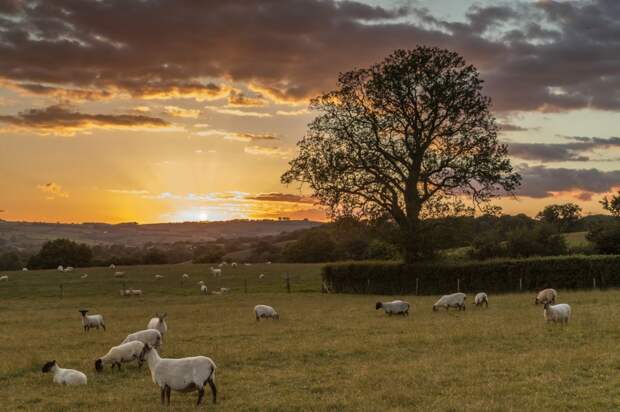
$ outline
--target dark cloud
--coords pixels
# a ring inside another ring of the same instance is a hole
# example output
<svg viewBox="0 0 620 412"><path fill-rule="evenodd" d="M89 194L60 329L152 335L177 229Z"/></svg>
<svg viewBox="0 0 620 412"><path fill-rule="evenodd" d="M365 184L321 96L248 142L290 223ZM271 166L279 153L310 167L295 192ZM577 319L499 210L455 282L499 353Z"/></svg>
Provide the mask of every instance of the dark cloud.
<svg viewBox="0 0 620 412"><path fill-rule="evenodd" d="M517 168L523 179L521 188L517 192L518 195L536 198L542 198L550 196L558 192L576 192L578 196L589 199L593 194L610 192L609 191L620 186L620 170L610 171L602 171L594 168L590 169L550 168L542 166L534 166L522 165Z"/></svg>
<svg viewBox="0 0 620 412"><path fill-rule="evenodd" d="M169 126L168 122L158 118L141 115L127 115L89 114L77 112L66 106L57 105L41 109L31 109L15 115L0 115L0 123L19 129L35 130L42 133L65 134L71 135L81 131L97 128L157 128Z"/></svg>
<svg viewBox="0 0 620 412"><path fill-rule="evenodd" d="M301 203L309 203L311 204L316 203L315 200L309 197L298 195L274 192L272 193L268 193L258 194L253 196L247 197L247 199L254 200L263 201L278 202Z"/></svg>
<svg viewBox="0 0 620 412"><path fill-rule="evenodd" d="M515 132L526 131L530 129L516 125L507 123L499 123L498 126L501 131L511 132Z"/></svg>
<svg viewBox="0 0 620 412"><path fill-rule="evenodd" d="M254 96L248 96L240 92L232 91L228 98L228 105L232 107L246 107L248 106L253 107L257 107L264 106L269 102L260 95Z"/></svg>
<svg viewBox="0 0 620 412"><path fill-rule="evenodd" d="M445 47L458 51L481 70L485 82L485 90L493 99L495 109L501 111L525 110L558 111L583 108L619 110L620 104L620 2L609 0L515 2L502 6L475 6L468 11L463 22L446 21L431 15L427 10L373 6L354 1L312 0L145 1L105 0L94 2L71 0L31 0L25 8L20 1L0 2L0 12L11 14L10 18L0 16L0 78L13 82L61 88L104 90L108 93L125 92L137 98L189 97L202 99L224 97L231 91L210 81L246 82L266 97L283 101L303 99L333 87L338 72L368 65L379 60L396 48L410 48L422 44Z"/></svg>
<svg viewBox="0 0 620 412"><path fill-rule="evenodd" d="M598 149L604 149L612 147L620 147L620 137L614 137L606 138L594 137L564 136L565 139L570 140L570 142L553 144L539 143L508 143L510 156L526 160L535 160L545 162L580 161L587 161L592 159L582 153L588 153Z"/></svg>

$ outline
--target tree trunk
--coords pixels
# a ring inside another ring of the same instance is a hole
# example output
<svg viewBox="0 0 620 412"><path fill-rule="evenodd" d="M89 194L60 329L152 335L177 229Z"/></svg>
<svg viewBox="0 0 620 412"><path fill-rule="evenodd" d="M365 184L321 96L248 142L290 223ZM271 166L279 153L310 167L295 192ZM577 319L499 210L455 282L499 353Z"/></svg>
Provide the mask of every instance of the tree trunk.
<svg viewBox="0 0 620 412"><path fill-rule="evenodd" d="M409 264L417 262L423 259L425 254L424 253L425 248L421 225L419 220L415 219L414 221L410 221L406 227L401 227L402 237L402 244L404 261Z"/></svg>

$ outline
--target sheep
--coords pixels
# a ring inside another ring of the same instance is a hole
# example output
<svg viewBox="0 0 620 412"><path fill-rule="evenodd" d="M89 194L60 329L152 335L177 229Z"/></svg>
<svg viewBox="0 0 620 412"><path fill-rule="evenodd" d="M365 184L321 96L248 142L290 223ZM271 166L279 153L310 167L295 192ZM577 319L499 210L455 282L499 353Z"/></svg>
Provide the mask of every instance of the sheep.
<svg viewBox="0 0 620 412"><path fill-rule="evenodd" d="M212 294L217 295L222 295L222 292L220 291L213 291Z"/></svg>
<svg viewBox="0 0 620 412"><path fill-rule="evenodd" d="M221 277L222 275L222 269L218 268L211 268L211 273L212 271L213 276L217 277Z"/></svg>
<svg viewBox="0 0 620 412"><path fill-rule="evenodd" d="M30 270L26 267L23 267L22 270L23 272L27 272Z"/></svg>
<svg viewBox="0 0 620 412"><path fill-rule="evenodd" d="M204 397L205 391L205 386L209 384L212 395L212 400L213 404L217 404L217 389L214 381L216 366L211 358L203 356L199 356L174 359L161 358L156 350L147 344L142 351L142 358L146 359L148 365L151 372L153 382L160 387L161 395L161 403L165 404L166 397L169 405L171 390L182 392L187 392L197 390L198 394L197 405L200 405Z"/></svg>
<svg viewBox="0 0 620 412"><path fill-rule="evenodd" d="M7 275L3 275L1 276L0 277L0 281L7 281L9 280L9 276Z"/></svg>
<svg viewBox="0 0 620 412"><path fill-rule="evenodd" d="M110 264L109 268L111 269L115 269L116 267L116 265L114 264Z"/></svg>
<svg viewBox="0 0 620 412"><path fill-rule="evenodd" d="M243 264L245 265L243 266L251 266L251 263L247 262Z"/></svg>
<svg viewBox="0 0 620 412"><path fill-rule="evenodd" d="M182 273L182 278L183 280L187 280L190 279L190 275L185 273L183 275Z"/></svg>
<svg viewBox="0 0 620 412"><path fill-rule="evenodd" d="M266 263L267 265L271 265L273 263L271 261L267 261Z"/></svg>
<svg viewBox="0 0 620 412"><path fill-rule="evenodd" d="M140 341L131 341L111 348L107 353L107 354L99 358L95 362L95 370L100 373L103 369L105 364L111 364L111 369L117 366L118 370L121 371L121 363L130 362L134 360L138 360L138 367L141 368L143 363L143 358L141 358L143 347L144 349L144 343Z"/></svg>
<svg viewBox="0 0 620 412"><path fill-rule="evenodd" d="M159 313L156 313L154 318L150 319L150 320L147 325L147 329L154 329L159 331L162 336L162 340L167 331L167 324L165 320L167 313L163 313L161 316Z"/></svg>
<svg viewBox="0 0 620 412"><path fill-rule="evenodd" d="M410 304L407 302L400 300L396 300L389 302L376 302L376 310L383 308L386 314L391 315L396 314L404 316L408 316L409 312Z"/></svg>
<svg viewBox="0 0 620 412"><path fill-rule="evenodd" d="M260 280L264 279L265 275L261 273L258 278L260 279L258 280Z"/></svg>
<svg viewBox="0 0 620 412"><path fill-rule="evenodd" d="M231 267L235 267L235 268L239 265L235 262L232 262L231 265Z"/></svg>
<svg viewBox="0 0 620 412"><path fill-rule="evenodd" d="M81 279L85 279L88 278L89 275L85 273L80 276Z"/></svg>
<svg viewBox="0 0 620 412"><path fill-rule="evenodd" d="M221 268L227 263L223 262L217 265L219 266L217 267ZM212 267L211 269L213 269Z"/></svg>
<svg viewBox="0 0 620 412"><path fill-rule="evenodd" d="M74 268L70 266L64 268L64 272L70 272L74 271Z"/></svg>
<svg viewBox="0 0 620 412"><path fill-rule="evenodd" d="M162 340L161 334L158 330L154 329L146 329L129 334L121 343L121 344L134 341L140 341L153 347L159 348L161 344Z"/></svg>
<svg viewBox="0 0 620 412"><path fill-rule="evenodd" d="M130 295L137 296L141 296L142 294L142 290L140 289L129 289L130 293Z"/></svg>
<svg viewBox="0 0 620 412"><path fill-rule="evenodd" d="M60 264L57 268L57 271L63 272L64 271L64 267L61 265Z"/></svg>
<svg viewBox="0 0 620 412"><path fill-rule="evenodd" d="M93 328L99 329L100 325L105 332L106 329L104 321L103 316L99 314L91 315L85 315L89 310L78 310L82 315L82 321L83 327L86 332Z"/></svg>
<svg viewBox="0 0 620 412"><path fill-rule="evenodd" d="M256 317L256 321L260 321L260 318L266 318L264 319L270 318L274 320L279 320L279 315L275 310L275 309L269 306L265 305L256 305L254 308L254 312Z"/></svg>
<svg viewBox="0 0 620 412"><path fill-rule="evenodd" d="M553 305L548 302L544 304L544 309L543 314L546 321L549 322L560 323L564 325L568 323L570 319L571 313L571 309L570 305L566 304L559 304Z"/></svg>
<svg viewBox="0 0 620 412"><path fill-rule="evenodd" d="M117 278L119 278L124 277L125 273L126 272L118 271L114 273L114 277Z"/></svg>
<svg viewBox="0 0 620 412"><path fill-rule="evenodd" d="M42 372L45 373L51 372L54 374L53 381L55 383L65 385L87 385L87 376L83 373L79 371L72 369L67 369L59 367L55 360L51 360L53 361L46 362L42 368Z"/></svg>
<svg viewBox="0 0 620 412"><path fill-rule="evenodd" d="M447 311L451 307L459 308L457 310L466 310L465 305L466 295L463 293L452 293L454 294L446 295L442 296L433 306L433 311L437 311L439 307L445 307Z"/></svg>
<svg viewBox="0 0 620 412"><path fill-rule="evenodd" d="M230 288L221 287L220 290L220 292L225 293L226 293L230 292Z"/></svg>
<svg viewBox="0 0 620 412"><path fill-rule="evenodd" d="M202 284L200 287L200 291L205 295L209 294L208 293L208 289L206 285Z"/></svg>
<svg viewBox="0 0 620 412"><path fill-rule="evenodd" d="M165 277L162 275L155 274L154 277L155 279L160 280L158 279L162 279Z"/></svg>
<svg viewBox="0 0 620 412"><path fill-rule="evenodd" d="M201 285L205 285L205 282L203 280L199 280L201 281L197 282L197 284L203 286Z"/></svg>
<svg viewBox="0 0 620 412"><path fill-rule="evenodd" d="M557 296L557 291L553 289L549 288L548 288L539 292L536 297L535 302L536 305L540 303L544 304L546 303L550 303L555 304L555 303Z"/></svg>
<svg viewBox="0 0 620 412"><path fill-rule="evenodd" d="M477 306L482 306L484 303L485 307L488 307L488 297L486 293L482 292L479 293L474 296L474 304Z"/></svg>

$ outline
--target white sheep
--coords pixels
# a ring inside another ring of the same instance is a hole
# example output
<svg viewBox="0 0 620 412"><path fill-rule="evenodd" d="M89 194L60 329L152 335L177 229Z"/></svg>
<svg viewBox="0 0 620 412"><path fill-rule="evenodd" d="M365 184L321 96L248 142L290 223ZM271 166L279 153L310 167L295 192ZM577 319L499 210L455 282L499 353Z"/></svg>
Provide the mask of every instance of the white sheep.
<svg viewBox="0 0 620 412"><path fill-rule="evenodd" d="M163 279L164 277L163 275L155 274L154 277L155 279L160 280L158 279Z"/></svg>
<svg viewBox="0 0 620 412"><path fill-rule="evenodd" d="M106 329L104 321L103 316L99 314L91 315L85 315L89 310L78 310L82 315L82 323L84 331L88 331L92 328L100 329L98 327L102 327L105 332Z"/></svg>
<svg viewBox="0 0 620 412"><path fill-rule="evenodd" d="M212 402L217 404L217 389L214 381L216 366L211 358L203 356L199 356L176 359L171 359L161 358L156 350L147 344L143 350L142 357L147 361L151 374L153 382L159 386L161 391L161 401L164 405L166 397L169 405L171 390L182 392L198 391L198 398L197 405L200 405L204 397L205 391L205 386L209 384L212 394Z"/></svg>
<svg viewBox="0 0 620 412"><path fill-rule="evenodd" d="M537 304L542 303L540 304L550 303L555 304L555 303L557 296L557 291L554 289L548 288L543 290L538 293L535 300L535 304Z"/></svg>
<svg viewBox="0 0 620 412"><path fill-rule="evenodd" d="M7 275L3 275L1 276L0 277L0 281L7 281L9 280L9 276Z"/></svg>
<svg viewBox="0 0 620 412"><path fill-rule="evenodd" d="M142 291L141 289L131 289L131 288L129 289L130 295L137 296L141 296L143 292Z"/></svg>
<svg viewBox="0 0 620 412"><path fill-rule="evenodd" d="M201 281L197 282L198 285L205 285L205 282L203 280L199 280Z"/></svg>
<svg viewBox="0 0 620 412"><path fill-rule="evenodd" d="M243 266L251 266L251 263L247 262L243 264L245 265Z"/></svg>
<svg viewBox="0 0 620 412"><path fill-rule="evenodd" d="M69 266L65 268L64 267L64 272L70 272L74 271L74 268L70 266Z"/></svg>
<svg viewBox="0 0 620 412"><path fill-rule="evenodd" d="M258 278L260 279L258 280L260 280L264 279L265 275L261 273Z"/></svg>
<svg viewBox="0 0 620 412"><path fill-rule="evenodd" d="M120 278L124 277L125 273L126 272L120 271L118 271L114 273L114 277L116 278Z"/></svg>
<svg viewBox="0 0 620 412"><path fill-rule="evenodd" d="M217 267L221 268L227 264L224 262L221 263L217 265L219 266Z"/></svg>
<svg viewBox="0 0 620 412"><path fill-rule="evenodd" d="M27 272L30 270L26 267L23 267L22 270L23 272Z"/></svg>
<svg viewBox="0 0 620 412"><path fill-rule="evenodd" d="M482 306L484 303L485 307L488 307L488 297L486 293L482 292L478 293L477 293L474 298L474 304L477 306Z"/></svg>
<svg viewBox="0 0 620 412"><path fill-rule="evenodd" d="M549 322L560 323L564 325L568 323L570 319L571 313L571 309L570 305L566 304L559 304L553 305L548 302L544 304L544 309L543 314L546 321Z"/></svg>
<svg viewBox="0 0 620 412"><path fill-rule="evenodd" d="M72 369L67 369L59 367L55 360L46 362L42 368L42 372L45 373L51 372L54 374L53 381L55 383L65 385L87 385L87 378L85 374L79 371Z"/></svg>
<svg viewBox="0 0 620 412"><path fill-rule="evenodd" d="M162 340L168 329L167 324L165 318L167 317L167 313L163 313L163 314L156 313L155 317L150 319L150 320L147 325L147 329L154 329L159 331L162 337Z"/></svg>
<svg viewBox="0 0 620 412"><path fill-rule="evenodd" d="M410 305L408 302L400 300L396 300L389 302L376 302L376 310L383 308L386 314L390 316L394 314L405 316L409 316L409 311Z"/></svg>
<svg viewBox="0 0 620 412"><path fill-rule="evenodd" d="M206 285L202 284L200 287L200 291L205 295L209 294L208 293L208 289Z"/></svg>
<svg viewBox="0 0 620 412"><path fill-rule="evenodd" d="M231 265L231 267L235 267L235 268L239 265L235 262L232 262Z"/></svg>
<svg viewBox="0 0 620 412"><path fill-rule="evenodd" d="M140 341L151 346L156 348L160 347L162 340L161 334L158 330L154 329L146 329L129 334L121 343L125 343L133 341Z"/></svg>
<svg viewBox="0 0 620 412"><path fill-rule="evenodd" d="M183 280L187 280L190 279L190 275L185 273L183 275L182 273L182 278Z"/></svg>
<svg viewBox="0 0 620 412"><path fill-rule="evenodd" d="M107 354L99 358L95 362L95 369L99 372L103 370L105 364L111 364L111 370L117 365L118 370L121 371L121 363L130 362L134 360L138 360L138 367L141 368L143 361L141 357L144 346L144 343L140 341L131 341L111 348L107 353Z"/></svg>
<svg viewBox="0 0 620 412"><path fill-rule="evenodd" d="M273 263L271 261L267 261L266 264L270 265Z"/></svg>
<svg viewBox="0 0 620 412"><path fill-rule="evenodd" d="M433 306L433 311L437 311L439 307L445 307L447 311L451 307L457 308L459 310L465 310L465 305L466 295L463 293L452 293L454 294L446 295L442 296Z"/></svg>
<svg viewBox="0 0 620 412"><path fill-rule="evenodd" d="M85 273L80 276L81 279L85 279L88 278L89 275Z"/></svg>
<svg viewBox="0 0 620 412"><path fill-rule="evenodd" d="M212 271L213 276L217 277L221 277L222 275L222 269L218 268L211 268L211 273Z"/></svg>
<svg viewBox="0 0 620 412"><path fill-rule="evenodd" d="M214 291L211 293L214 295L222 295L222 292L218 290Z"/></svg>
<svg viewBox="0 0 620 412"><path fill-rule="evenodd" d="M64 271L64 267L61 265L60 264L57 268L58 271L62 272Z"/></svg>
<svg viewBox="0 0 620 412"><path fill-rule="evenodd" d="M109 268L111 269L115 269L116 267L116 265L114 264L110 264Z"/></svg>
<svg viewBox="0 0 620 412"><path fill-rule="evenodd" d="M274 320L279 320L279 315L275 310L273 307L265 305L257 305L254 307L254 311L256 318L257 322L258 321L262 318L266 318L264 319L270 318Z"/></svg>
<svg viewBox="0 0 620 412"><path fill-rule="evenodd" d="M225 293L226 293L230 292L230 288L222 287L220 288L220 292Z"/></svg>

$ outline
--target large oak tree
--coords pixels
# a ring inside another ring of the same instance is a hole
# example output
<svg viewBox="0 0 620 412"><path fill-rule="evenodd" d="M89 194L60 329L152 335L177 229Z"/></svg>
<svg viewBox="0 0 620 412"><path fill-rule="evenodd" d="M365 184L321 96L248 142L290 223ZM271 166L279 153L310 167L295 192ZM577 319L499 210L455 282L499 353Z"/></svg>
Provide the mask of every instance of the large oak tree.
<svg viewBox="0 0 620 412"><path fill-rule="evenodd" d="M425 237L422 219L454 213L467 202L470 208L482 206L499 193L511 192L520 184L520 176L514 172L507 155L507 147L498 142L495 119L490 112L490 99L482 94L482 83L477 70L456 53L447 50L420 46L412 50L397 50L382 62L365 69L354 70L340 75L337 89L311 100L311 109L320 113L309 125L308 133L298 142L299 155L290 162L290 168L282 177L283 184L298 181L309 186L317 200L325 205L333 216L352 215L368 218L387 215L396 222L402 235L404 256L407 262L415 261L423 255Z"/></svg>

